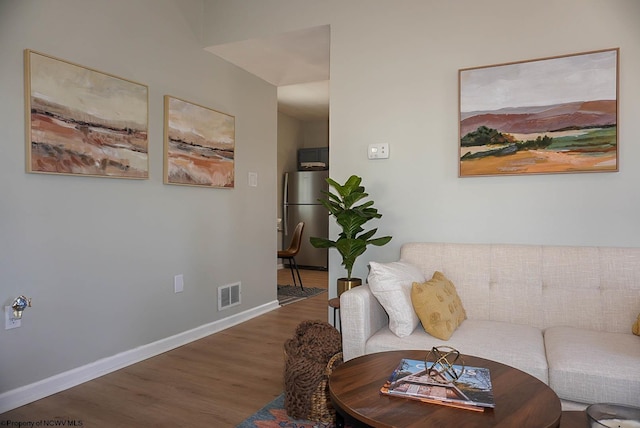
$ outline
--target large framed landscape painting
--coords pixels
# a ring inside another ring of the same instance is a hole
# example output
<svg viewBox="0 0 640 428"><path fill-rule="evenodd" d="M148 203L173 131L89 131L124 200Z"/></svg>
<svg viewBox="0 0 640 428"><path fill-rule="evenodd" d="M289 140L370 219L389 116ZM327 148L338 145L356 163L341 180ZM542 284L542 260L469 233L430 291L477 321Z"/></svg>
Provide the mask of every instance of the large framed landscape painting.
<svg viewBox="0 0 640 428"><path fill-rule="evenodd" d="M164 99L165 105L165 175L164 180L166 184L186 185L219 188L234 188L235 122L236 117L167 95Z"/></svg>
<svg viewBox="0 0 640 428"><path fill-rule="evenodd" d="M148 87L144 85L78 65L30 50L25 50L26 161L27 172L88 176L140 179L148 179Z"/></svg>
<svg viewBox="0 0 640 428"><path fill-rule="evenodd" d="M478 176L558 173L613 172L618 171L618 143L617 130L619 49L603 50L535 60L459 70L459 177Z"/></svg>

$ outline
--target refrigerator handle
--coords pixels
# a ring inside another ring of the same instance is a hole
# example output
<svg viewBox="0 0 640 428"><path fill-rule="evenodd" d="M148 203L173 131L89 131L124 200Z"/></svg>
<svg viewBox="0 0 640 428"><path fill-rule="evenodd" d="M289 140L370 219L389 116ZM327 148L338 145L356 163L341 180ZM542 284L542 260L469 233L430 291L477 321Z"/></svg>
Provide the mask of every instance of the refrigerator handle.
<svg viewBox="0 0 640 428"><path fill-rule="evenodd" d="M288 236L288 189L289 183L288 185L289 174L285 172L284 177L283 202L283 228L284 236Z"/></svg>
<svg viewBox="0 0 640 428"><path fill-rule="evenodd" d="M289 183L288 185L289 179L289 173L284 173L284 179L283 198L283 202L285 206L288 205L288 191Z"/></svg>
<svg viewBox="0 0 640 428"><path fill-rule="evenodd" d="M284 205L283 208L283 236L288 236L288 205Z"/></svg>

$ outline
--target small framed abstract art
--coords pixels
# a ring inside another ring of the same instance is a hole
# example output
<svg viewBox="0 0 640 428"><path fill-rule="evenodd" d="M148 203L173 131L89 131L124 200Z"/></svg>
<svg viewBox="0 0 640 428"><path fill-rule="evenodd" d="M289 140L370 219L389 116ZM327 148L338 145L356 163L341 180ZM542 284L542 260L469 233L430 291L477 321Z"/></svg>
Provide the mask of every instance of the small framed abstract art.
<svg viewBox="0 0 640 428"><path fill-rule="evenodd" d="M234 188L235 117L221 112L166 95L164 99L165 115L164 134L165 138L164 169L164 183L169 184L184 185L219 188Z"/></svg>
<svg viewBox="0 0 640 428"><path fill-rule="evenodd" d="M26 161L27 172L121 178L148 179L149 164L148 149L148 86L62 60L30 50L25 50Z"/></svg>
<svg viewBox="0 0 640 428"><path fill-rule="evenodd" d="M459 70L459 177L475 176L618 171L618 74L619 48L533 60Z"/></svg>

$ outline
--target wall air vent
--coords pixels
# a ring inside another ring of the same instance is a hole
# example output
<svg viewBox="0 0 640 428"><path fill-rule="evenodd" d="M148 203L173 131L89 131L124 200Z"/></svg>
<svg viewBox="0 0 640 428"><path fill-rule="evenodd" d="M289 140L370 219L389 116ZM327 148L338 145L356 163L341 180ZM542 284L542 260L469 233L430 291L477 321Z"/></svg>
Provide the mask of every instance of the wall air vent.
<svg viewBox="0 0 640 428"><path fill-rule="evenodd" d="M236 283L229 284L218 287L218 311L234 306L241 304L241 282Z"/></svg>

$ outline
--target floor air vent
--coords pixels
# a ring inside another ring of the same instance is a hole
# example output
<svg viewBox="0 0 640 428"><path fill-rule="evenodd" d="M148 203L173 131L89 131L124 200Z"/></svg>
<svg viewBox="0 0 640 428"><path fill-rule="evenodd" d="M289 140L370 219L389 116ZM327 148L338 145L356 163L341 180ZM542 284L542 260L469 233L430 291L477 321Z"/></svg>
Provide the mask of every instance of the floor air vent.
<svg viewBox="0 0 640 428"><path fill-rule="evenodd" d="M218 287L218 310L226 309L230 307L235 306L240 304L240 290L241 282L230 284Z"/></svg>

